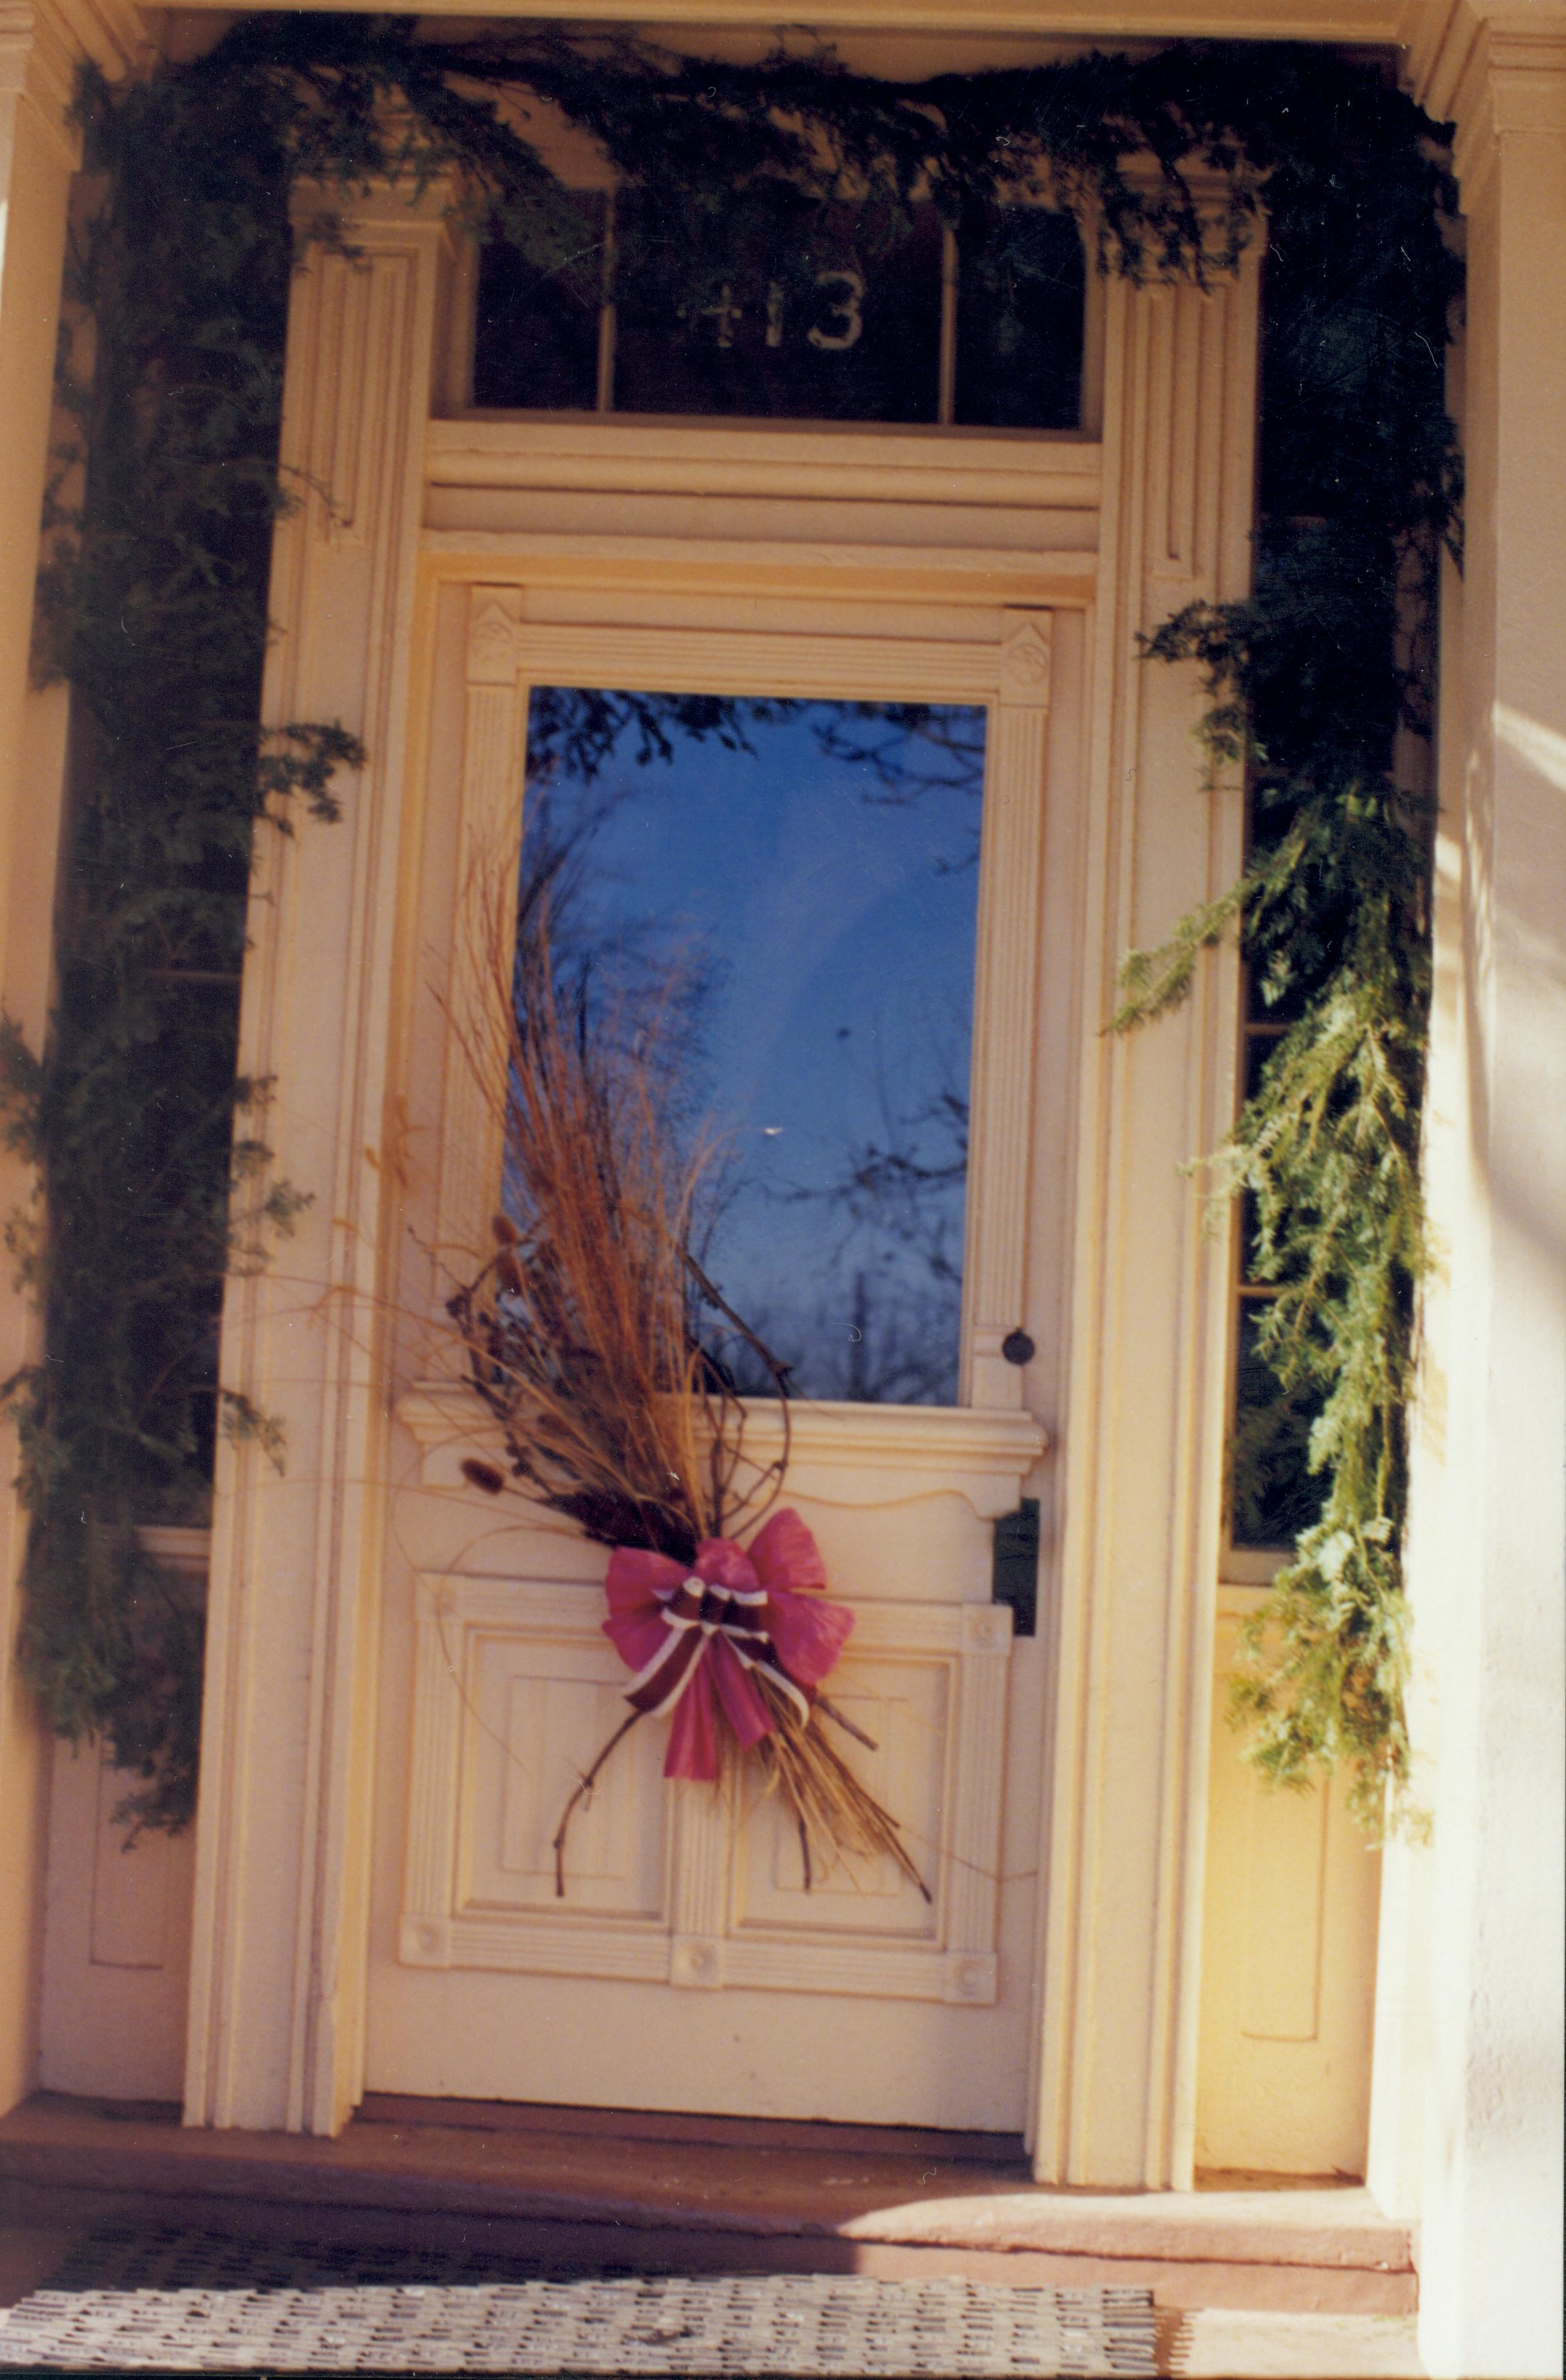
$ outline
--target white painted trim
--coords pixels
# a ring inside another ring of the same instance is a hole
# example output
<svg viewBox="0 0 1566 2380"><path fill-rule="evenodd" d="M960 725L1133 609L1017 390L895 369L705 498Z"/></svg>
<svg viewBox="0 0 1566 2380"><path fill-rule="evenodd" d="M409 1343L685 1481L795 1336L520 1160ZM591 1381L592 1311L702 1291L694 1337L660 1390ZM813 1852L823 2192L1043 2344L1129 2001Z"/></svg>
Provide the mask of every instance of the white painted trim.
<svg viewBox="0 0 1566 2380"><path fill-rule="evenodd" d="M1397 40L1405 16L1399 0L1129 0L1110 17L1092 0L823 0L810 11L810 29L866 37L853 44L857 51L880 34L905 48L909 36L937 35L953 39L997 36L1026 42L1032 55L1064 41L1098 44L1177 40L1295 40L1390 44ZM572 13L581 21L649 24L706 51L709 33L719 29L751 30L769 44L776 38L777 18L764 0L587 0ZM521 21L552 15L550 0L513 1L493 14ZM461 0L438 0L423 13L435 17L467 15ZM224 0L191 0L196 11L220 8ZM368 10L371 0L352 0L355 7Z"/></svg>
<svg viewBox="0 0 1566 2380"><path fill-rule="evenodd" d="M1566 212L1566 10L1558 0L1440 0L1424 17L1410 82L1428 106L1455 115L1468 273L1465 346L1454 381L1465 441L1467 527L1462 586L1443 591L1440 774L1425 1173L1438 1260L1425 1298L1418 1404L1413 1417L1408 1575L1414 1626L1416 1790L1433 1816L1429 1849L1398 1846L1383 1927L1370 2177L1381 2202L1419 2213L1422 2248L1419 2353L1431 2374L1551 2375L1560 2369L1562 1926L1562 1430L1566 1418L1566 834L1554 756L1566 739L1559 657L1566 629L1566 444L1557 391L1566 353L1566 292L1556 254Z"/></svg>
<svg viewBox="0 0 1566 2380"><path fill-rule="evenodd" d="M938 1498L958 1498L986 1524L1013 1510L1049 1450L1049 1434L1031 1414L1023 1411L878 1405L795 1401L787 1415L789 1459L783 1500L866 1512ZM420 1447L420 1487L473 1512L477 1499L460 1466L474 1456L506 1468L500 1427L470 1389L455 1379L422 1382L397 1399L396 1417ZM743 1477L762 1475L782 1454L786 1422L775 1402L752 1400L746 1404ZM492 1560L486 1532L452 1566L467 1574L486 1572ZM989 1601L989 1577L976 1572L963 1590L964 1599Z"/></svg>
<svg viewBox="0 0 1566 2380"><path fill-rule="evenodd" d="M151 62L155 51L142 12L123 0L0 0L0 110L15 96L35 108L40 124L58 155L73 167L80 163L80 135L69 117L79 67L90 61L112 79ZM6 144L0 129L0 159ZM0 164L0 191L6 177Z"/></svg>
<svg viewBox="0 0 1566 2380"><path fill-rule="evenodd" d="M1071 1390L1063 1427L1065 1537L1056 1641L1057 1693L1034 2158L1038 2179L1081 2187L1189 2187L1193 2139L1204 1822L1226 1371L1227 1233L1209 1233L1184 1166L1218 1144L1233 1111L1238 970L1231 953L1208 969L1183 1012L1122 1042L1105 1035L1120 956L1234 880L1241 859L1242 798L1233 781L1206 795L1189 734L1202 698L1193 674L1148 674L1135 641L1184 602L1243 594L1248 580L1256 332L1256 255L1248 254L1237 281L1210 290L1111 285L1090 795Z"/></svg>
<svg viewBox="0 0 1566 2380"><path fill-rule="evenodd" d="M1094 550L1025 543L1001 548L931 540L918 545L821 540L675 538L603 533L427 528L421 548L451 577L544 577L555 583L600 584L615 577L631 586L657 587L681 577L688 587L750 591L759 584L779 583L819 590L826 582L844 598L898 590L917 597L921 578L929 595L985 605L1085 605L1091 601L1099 574Z"/></svg>
<svg viewBox="0 0 1566 2380"><path fill-rule="evenodd" d="M956 502L968 505L1097 510L1101 484L1101 452L1096 441L1062 434L892 428L866 424L790 429L770 422L672 423L621 416L600 419L466 416L429 426L427 477L431 488L532 489L802 498L844 497L866 501Z"/></svg>
<svg viewBox="0 0 1566 2380"><path fill-rule="evenodd" d="M223 1381L285 1422L289 1468L279 1479L253 1442L218 1447L185 2118L189 2123L334 2131L358 2098L362 2026L365 1888L384 1403L379 1387L382 1162L405 768L404 722L423 453L447 234L436 191L418 210L392 192L355 212L355 254L311 252L293 284L283 436L285 464L307 493L277 531L271 601L284 626L269 661L263 715L272 722L337 717L365 736L368 768L343 787L344 822L260 839L241 1022L240 1071L278 1084L266 1123L278 1172L314 1198L281 1259L263 1274L230 1281L225 1305Z"/></svg>

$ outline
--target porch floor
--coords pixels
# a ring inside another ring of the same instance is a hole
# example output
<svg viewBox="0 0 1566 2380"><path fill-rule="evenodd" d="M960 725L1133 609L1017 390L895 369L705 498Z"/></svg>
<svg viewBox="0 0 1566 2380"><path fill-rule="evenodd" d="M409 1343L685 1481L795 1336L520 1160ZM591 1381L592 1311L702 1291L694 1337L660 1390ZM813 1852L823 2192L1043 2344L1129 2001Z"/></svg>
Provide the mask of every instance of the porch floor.
<svg viewBox="0 0 1566 2380"><path fill-rule="evenodd" d="M705 2121L373 2099L338 2139L183 2129L176 2108L39 2095L0 2120L0 2218L26 2263L97 2222L131 2220L250 2233L484 2250L555 2266L675 2271L856 2272L892 2279L941 2273L1005 2283L1147 2286L1169 2325L1225 2338L1235 2326L1261 2351L1252 2317L1311 2318L1317 2362L1225 2363L1223 2370L1414 2372L1409 2324L1417 2287L1409 2227L1387 2220L1358 2185L1281 2185L1265 2177L1222 2177L1191 2193L1110 2194L1038 2187L1006 2139ZM1359 2361L1319 2361L1336 2333ZM1217 2370L1188 2357L1171 2368Z"/></svg>

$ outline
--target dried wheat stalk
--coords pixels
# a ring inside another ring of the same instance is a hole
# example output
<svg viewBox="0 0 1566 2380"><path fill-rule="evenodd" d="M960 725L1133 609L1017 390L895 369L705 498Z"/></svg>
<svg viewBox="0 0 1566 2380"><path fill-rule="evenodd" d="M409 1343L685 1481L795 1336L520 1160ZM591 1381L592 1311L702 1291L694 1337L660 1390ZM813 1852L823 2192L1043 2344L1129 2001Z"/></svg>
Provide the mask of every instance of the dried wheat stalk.
<svg viewBox="0 0 1566 2380"><path fill-rule="evenodd" d="M755 1747L770 1791L777 1791L795 1817L799 1834L807 1890L813 1881L812 1842L867 1858L889 1855L929 1903L931 1893L904 1843L896 1822L848 1767L814 1718L803 1723L784 1696L759 1672L759 1687L773 1716L773 1731ZM870 1742L857 1729L848 1729L861 1742Z"/></svg>

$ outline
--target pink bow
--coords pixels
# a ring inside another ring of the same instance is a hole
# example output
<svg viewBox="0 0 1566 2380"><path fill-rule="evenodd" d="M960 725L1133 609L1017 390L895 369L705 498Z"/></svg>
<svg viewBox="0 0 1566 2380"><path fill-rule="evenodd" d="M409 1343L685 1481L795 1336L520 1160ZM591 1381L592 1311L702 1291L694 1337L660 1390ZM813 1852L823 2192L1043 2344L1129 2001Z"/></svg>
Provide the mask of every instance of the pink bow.
<svg viewBox="0 0 1566 2380"><path fill-rule="evenodd" d="M625 1696L639 1712L674 1715L663 1773L710 1781L719 1774L717 1715L720 1706L742 1749L771 1731L774 1720L751 1674L762 1670L807 1717L808 1693L829 1674L854 1624L851 1611L804 1593L825 1587L824 1566L813 1536L793 1510L783 1510L768 1521L747 1550L726 1538L703 1540L690 1567L647 1549L616 1548L605 1578L610 1614L602 1627L634 1676Z"/></svg>

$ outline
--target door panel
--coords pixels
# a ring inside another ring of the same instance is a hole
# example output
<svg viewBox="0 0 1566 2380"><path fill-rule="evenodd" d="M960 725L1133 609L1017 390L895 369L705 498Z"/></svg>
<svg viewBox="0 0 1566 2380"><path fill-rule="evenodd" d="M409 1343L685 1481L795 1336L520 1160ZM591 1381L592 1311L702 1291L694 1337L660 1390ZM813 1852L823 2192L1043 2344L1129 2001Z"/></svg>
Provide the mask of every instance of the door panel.
<svg viewBox="0 0 1566 2380"><path fill-rule="evenodd" d="M420 1818L410 1838L402 1956L410 1962L589 1974L603 1972L717 1984L728 1979L815 1990L896 1990L903 1996L983 1998L991 1931L982 1896L951 1896L941 1873L959 1859L996 1871L998 1796L969 1806L963 1755L981 1742L992 1759L1002 1710L1009 1611L880 1605L837 1671L842 1708L876 1737L874 1755L850 1745L852 1767L900 1817L915 1858L929 1870L929 1904L891 1861L844 1865L805 1880L799 1845L749 1771L722 1789L664 1790L659 1768L667 1724L643 1724L607 1765L565 1842L564 1895L556 1896L552 1839L576 1782L624 1715L622 1666L600 1633L598 1597L573 1585L450 1580L423 1585L414 1729L433 1767L411 1782ZM838 1954L849 1943L872 1957L856 1964Z"/></svg>
<svg viewBox="0 0 1566 2380"><path fill-rule="evenodd" d="M1221 1587L1216 1646L1197 2094L1196 2159L1199 2168L1292 2174L1360 2176L1366 2168L1380 1863L1348 1814L1341 1779L1298 1795L1269 1788L1246 1762L1226 1718L1238 1627L1256 1600L1256 1589Z"/></svg>
<svg viewBox="0 0 1566 2380"><path fill-rule="evenodd" d="M625 1715L619 1678L606 1677L597 1648L534 1628L526 1633L486 1633L473 1645L473 1707L464 1766L473 1771L472 1804L456 1903L475 1912L553 1912L556 1894L555 1829L575 1780ZM577 1910L661 1923L666 1908L667 1833L652 1748L637 1744L606 1767L577 1817L570 1842L571 1903Z"/></svg>
<svg viewBox="0 0 1566 2380"><path fill-rule="evenodd" d="M984 1601L867 1599L856 1602L855 1633L832 1681L832 1701L872 1739L874 1751L839 1736L845 1758L899 1822L931 1898L927 1901L892 1861L816 1863L807 1885L799 1843L749 1767L720 1788L667 1785L661 1773L668 1721L642 1722L615 1752L571 1823L557 1894L552 1841L572 1791L625 1714L625 1671L601 1632L602 1596L581 1582L456 1574L419 1580L408 1829L398 1949L405 1964L584 1975L605 1973L691 1985L875 1994L982 2005L994 2001L1011 1610ZM880 1581L917 1569L923 1499L881 1514ZM989 1417L1022 1464L1038 1442L1025 1416ZM836 1581L834 1515L803 1502ZM814 1408L807 1431L829 1436L837 1414ZM434 1477L458 1458L451 1444L432 1455ZM968 1532L989 1534L970 1505Z"/></svg>

